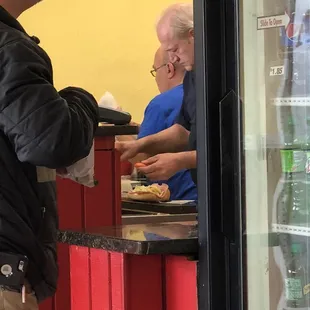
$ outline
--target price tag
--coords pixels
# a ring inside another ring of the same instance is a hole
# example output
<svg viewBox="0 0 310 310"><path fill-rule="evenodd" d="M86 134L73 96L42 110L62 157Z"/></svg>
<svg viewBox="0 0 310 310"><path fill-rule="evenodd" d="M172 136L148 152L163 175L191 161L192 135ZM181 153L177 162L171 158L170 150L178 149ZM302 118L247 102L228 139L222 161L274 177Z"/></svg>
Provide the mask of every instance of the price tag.
<svg viewBox="0 0 310 310"><path fill-rule="evenodd" d="M283 75L284 73L284 66L274 66L270 68L270 76L276 76Z"/></svg>

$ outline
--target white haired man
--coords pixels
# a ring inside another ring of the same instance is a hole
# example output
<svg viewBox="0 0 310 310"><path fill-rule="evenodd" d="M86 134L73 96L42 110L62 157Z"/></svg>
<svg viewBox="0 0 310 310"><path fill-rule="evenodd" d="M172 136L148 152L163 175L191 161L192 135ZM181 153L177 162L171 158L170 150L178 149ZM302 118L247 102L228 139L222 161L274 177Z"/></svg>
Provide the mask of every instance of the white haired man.
<svg viewBox="0 0 310 310"><path fill-rule="evenodd" d="M140 153L146 153L152 156L142 162L147 166L138 169L143 173L151 180L157 180L168 179L178 171L185 169L190 169L193 180L197 184L196 159L196 105L194 75L193 69L194 65L194 39L193 8L192 4L175 4L170 6L164 11L157 24L157 35L163 49L169 53L170 61L182 64L187 71L183 82L184 92L183 102L180 113L172 127L153 135L131 142L116 143L117 148L122 154L122 160L133 158Z"/></svg>

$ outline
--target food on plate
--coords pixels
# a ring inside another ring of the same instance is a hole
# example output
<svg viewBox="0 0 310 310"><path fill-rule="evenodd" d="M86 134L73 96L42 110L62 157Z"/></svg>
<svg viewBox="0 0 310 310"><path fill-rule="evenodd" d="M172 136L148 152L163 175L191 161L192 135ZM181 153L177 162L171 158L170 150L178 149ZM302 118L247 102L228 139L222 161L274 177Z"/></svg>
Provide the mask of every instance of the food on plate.
<svg viewBox="0 0 310 310"><path fill-rule="evenodd" d="M165 184L160 185L156 183L148 186L136 186L132 191L128 192L127 197L132 200L140 201L159 202L164 202L169 201L170 197L170 191L168 186L169 185Z"/></svg>
<svg viewBox="0 0 310 310"><path fill-rule="evenodd" d="M136 168L141 168L146 167L146 165L140 162L137 163L133 166Z"/></svg>

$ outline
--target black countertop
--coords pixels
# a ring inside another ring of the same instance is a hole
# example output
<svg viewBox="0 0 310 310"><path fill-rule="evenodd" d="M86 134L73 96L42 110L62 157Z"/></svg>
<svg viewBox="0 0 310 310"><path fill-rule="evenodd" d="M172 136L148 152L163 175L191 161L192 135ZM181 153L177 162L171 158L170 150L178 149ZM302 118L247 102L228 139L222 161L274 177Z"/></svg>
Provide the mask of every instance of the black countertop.
<svg viewBox="0 0 310 310"><path fill-rule="evenodd" d="M176 204L164 203L144 202L134 201L122 198L122 209L124 210L139 211L145 211L157 213L178 214L188 214L197 213L196 204L195 202L190 202L186 204Z"/></svg>
<svg viewBox="0 0 310 310"><path fill-rule="evenodd" d="M166 223L152 224L130 225L125 225L110 227L101 227L89 229L73 230L59 231L58 241L62 243L99 249L130 254L142 255L159 254L194 254L198 253L198 242L196 222L181 222L179 223Z"/></svg>
<svg viewBox="0 0 310 310"><path fill-rule="evenodd" d="M138 134L139 130L139 128L138 126L126 125L106 125L102 126L99 126L97 129L95 136L107 136L126 135L134 135Z"/></svg>

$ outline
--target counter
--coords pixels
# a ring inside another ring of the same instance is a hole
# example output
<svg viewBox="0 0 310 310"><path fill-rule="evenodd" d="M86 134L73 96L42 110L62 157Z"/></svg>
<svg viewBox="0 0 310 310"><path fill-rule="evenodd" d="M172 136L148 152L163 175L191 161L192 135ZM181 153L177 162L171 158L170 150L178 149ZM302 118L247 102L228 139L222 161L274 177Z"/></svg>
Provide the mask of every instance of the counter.
<svg viewBox="0 0 310 310"><path fill-rule="evenodd" d="M98 127L95 135L97 136L95 137L114 137L120 135L134 135L138 134L138 126L126 125L121 125L123 126L117 125L113 125L107 124L109 125L100 126Z"/></svg>
<svg viewBox="0 0 310 310"><path fill-rule="evenodd" d="M164 203L144 202L134 201L122 198L122 209L124 210L133 211L152 212L156 213L179 214L196 214L197 212L196 204L195 202L191 202L186 204L178 204Z"/></svg>
<svg viewBox="0 0 310 310"><path fill-rule="evenodd" d="M109 227L103 227L80 229L67 229L59 232L59 241L69 246L70 250L70 275L71 285L69 294L71 302L71 310L165 310L197 310L196 263L193 259L198 254L198 244L196 222L183 222L179 223L168 223L137 225L120 225Z"/></svg>
<svg viewBox="0 0 310 310"><path fill-rule="evenodd" d="M118 152L114 148L115 136L120 135L133 135L138 133L138 127L126 125L122 126L107 125L98 127L95 138L95 176L99 183L95 188L87 188L82 186L67 179L57 178L57 196L60 229L79 229L102 226L120 225L122 216L121 211L121 189L120 160ZM59 274L58 289L55 298L46 301L40 305L40 310L71 310L70 289L70 279L69 272L70 268L69 251L68 245L64 244L58 244L58 256Z"/></svg>
<svg viewBox="0 0 310 310"><path fill-rule="evenodd" d="M98 249L129 254L140 255L165 254L194 254L198 252L197 229L195 222L184 222L182 223L161 223L151 224L125 225L110 227L102 227L77 230L67 230L59 232L59 242L80 246Z"/></svg>

